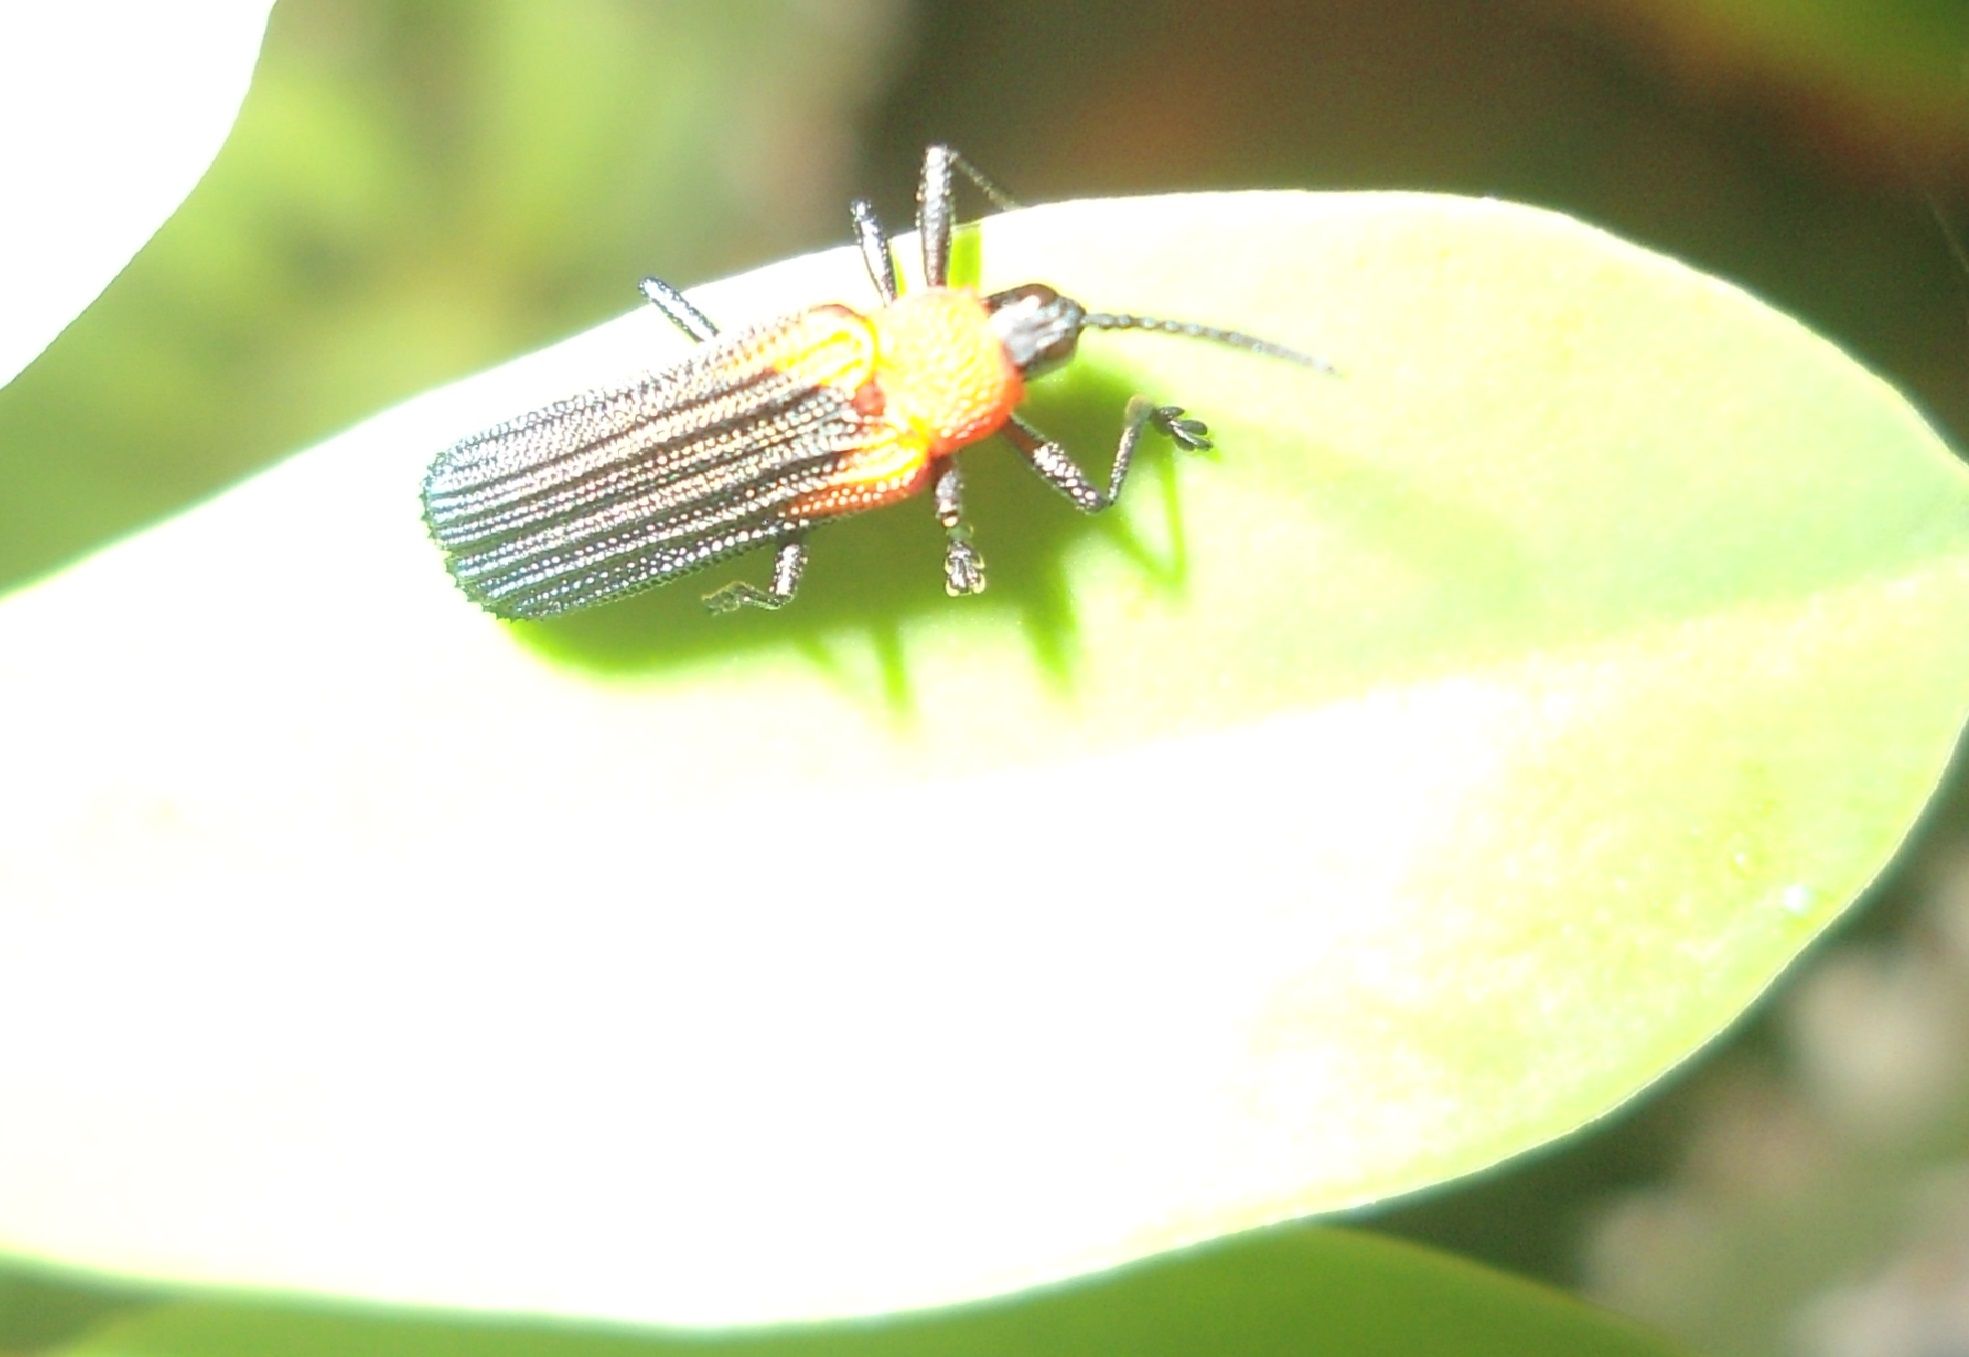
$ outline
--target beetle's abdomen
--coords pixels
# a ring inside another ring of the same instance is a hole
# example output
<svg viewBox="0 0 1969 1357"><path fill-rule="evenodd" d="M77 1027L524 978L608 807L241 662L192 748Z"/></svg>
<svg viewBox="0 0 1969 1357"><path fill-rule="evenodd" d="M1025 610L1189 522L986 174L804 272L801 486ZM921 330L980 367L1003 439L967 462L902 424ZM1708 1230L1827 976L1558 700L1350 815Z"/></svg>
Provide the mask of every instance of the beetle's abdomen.
<svg viewBox="0 0 1969 1357"><path fill-rule="evenodd" d="M713 561L798 534L816 514L849 512L879 500L868 492L843 500L838 489L880 476L869 450L893 448L892 430L855 401L872 379L874 343L867 319L844 307L827 305L719 336L671 367L547 406L454 445L437 455L422 486L426 520L455 578L470 598L503 617L537 617L589 605L677 577Z"/></svg>

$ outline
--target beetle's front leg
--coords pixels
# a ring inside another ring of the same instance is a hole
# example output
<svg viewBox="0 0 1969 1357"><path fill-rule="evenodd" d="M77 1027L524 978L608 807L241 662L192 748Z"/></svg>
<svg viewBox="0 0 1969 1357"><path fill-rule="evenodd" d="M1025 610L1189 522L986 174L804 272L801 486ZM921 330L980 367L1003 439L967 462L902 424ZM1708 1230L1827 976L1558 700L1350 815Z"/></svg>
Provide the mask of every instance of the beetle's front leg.
<svg viewBox="0 0 1969 1357"><path fill-rule="evenodd" d="M1091 481L1061 446L1015 414L1001 431L1017 448L1038 474L1084 513L1094 513L1107 509L1118 499L1143 429L1152 425L1166 434L1182 448L1205 451L1212 447L1205 424L1187 416L1179 406L1159 406L1139 394L1129 401L1107 488L1103 490Z"/></svg>

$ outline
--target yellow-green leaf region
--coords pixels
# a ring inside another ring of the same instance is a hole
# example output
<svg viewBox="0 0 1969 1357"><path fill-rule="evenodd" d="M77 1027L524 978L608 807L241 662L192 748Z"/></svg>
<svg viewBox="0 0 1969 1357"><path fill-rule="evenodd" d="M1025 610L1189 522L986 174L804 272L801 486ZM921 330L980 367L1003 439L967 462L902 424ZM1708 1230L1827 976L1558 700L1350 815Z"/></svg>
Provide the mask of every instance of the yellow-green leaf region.
<svg viewBox="0 0 1969 1357"><path fill-rule="evenodd" d="M970 511L991 587L975 600L944 597L941 534L925 501L822 530L801 598L778 615L706 616L702 589L768 571L756 556L626 603L531 627L480 615L453 588L419 523L418 478L436 448L505 417L683 352L683 341L647 312L392 412L0 604L0 731L10 804L0 862L0 1249L116 1273L424 1304L672 1323L754 1322L887 1311L1006 1292L1276 1219L1356 1204L1455 1177L1573 1129L1630 1096L1728 1024L1882 869L1942 772L1969 704L1969 477L1903 399L1826 343L1729 286L1566 219L1506 204L1416 195L1247 194L1073 203L995 218L964 252L987 287L1041 279L1095 306L1240 328L1326 356L1337 376L1162 334L1093 334L1030 410L1101 476L1125 399L1140 390L1209 421L1219 451L1194 457L1152 442L1117 514L1083 519L993 442L965 453ZM870 290L849 250L698 291L721 324Z"/></svg>

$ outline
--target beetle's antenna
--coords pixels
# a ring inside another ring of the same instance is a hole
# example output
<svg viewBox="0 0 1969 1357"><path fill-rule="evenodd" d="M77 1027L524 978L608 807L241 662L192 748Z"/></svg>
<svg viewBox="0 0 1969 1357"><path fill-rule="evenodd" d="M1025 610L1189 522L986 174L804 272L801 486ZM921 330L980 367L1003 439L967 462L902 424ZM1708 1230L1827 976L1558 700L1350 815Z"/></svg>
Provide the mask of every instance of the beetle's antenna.
<svg viewBox="0 0 1969 1357"><path fill-rule="evenodd" d="M1081 319L1085 328L1113 330L1140 330L1172 334L1208 340L1255 353L1279 358L1309 367L1328 375L1337 375L1337 370L1326 360L1244 333L1197 324L1136 315L1090 312Z"/></svg>

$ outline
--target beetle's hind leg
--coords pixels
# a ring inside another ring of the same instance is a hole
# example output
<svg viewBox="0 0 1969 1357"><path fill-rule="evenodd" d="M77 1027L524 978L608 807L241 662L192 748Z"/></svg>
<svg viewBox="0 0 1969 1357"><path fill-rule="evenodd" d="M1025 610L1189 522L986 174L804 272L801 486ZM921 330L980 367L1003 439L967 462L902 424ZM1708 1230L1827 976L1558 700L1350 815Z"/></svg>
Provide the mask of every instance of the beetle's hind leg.
<svg viewBox="0 0 1969 1357"><path fill-rule="evenodd" d="M770 585L765 590L744 582L731 582L703 596L704 607L715 614L731 613L748 606L776 611L791 602L796 593L807 562L808 552L803 535L784 541L776 552Z"/></svg>
<svg viewBox="0 0 1969 1357"><path fill-rule="evenodd" d="M1152 425L1187 450L1208 450L1212 447L1205 424L1186 415L1181 407L1157 404L1138 394L1128 404L1106 490L1093 483L1062 447L1015 414L1000 431L1017 447L1029 465L1046 481L1083 512L1094 513L1107 509L1118 499L1143 430Z"/></svg>
<svg viewBox="0 0 1969 1357"><path fill-rule="evenodd" d="M945 579L947 593L953 597L982 593L986 586L984 559L972 543L970 527L963 517L961 475L956 462L947 463L936 479L933 492L937 519L946 532Z"/></svg>
<svg viewBox="0 0 1969 1357"><path fill-rule="evenodd" d="M688 337L699 342L708 341L717 335L719 328L677 289L663 280L653 277L641 279L640 288L643 296Z"/></svg>

